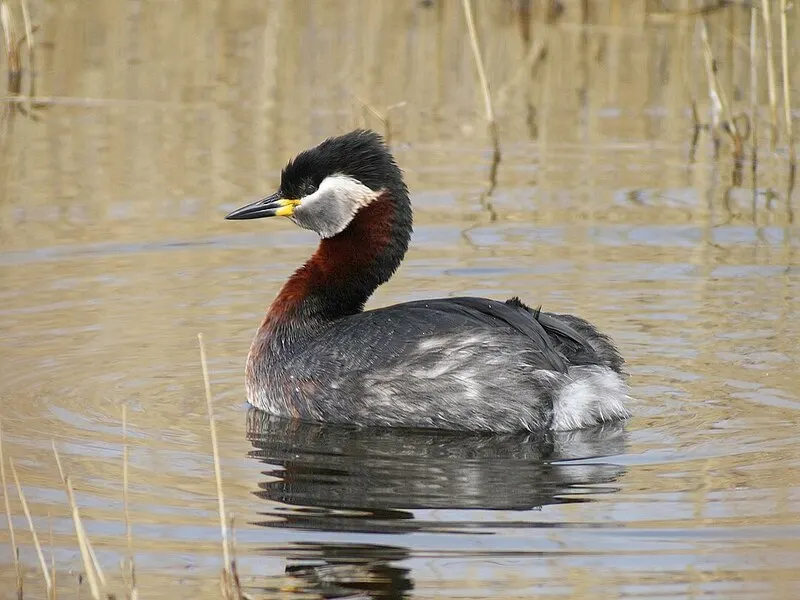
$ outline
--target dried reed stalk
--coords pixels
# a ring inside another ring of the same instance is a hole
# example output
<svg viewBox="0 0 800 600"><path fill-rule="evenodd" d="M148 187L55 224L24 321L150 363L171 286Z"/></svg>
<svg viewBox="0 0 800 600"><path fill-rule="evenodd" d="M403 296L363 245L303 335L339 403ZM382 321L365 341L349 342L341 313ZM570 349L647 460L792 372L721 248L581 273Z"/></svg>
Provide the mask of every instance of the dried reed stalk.
<svg viewBox="0 0 800 600"><path fill-rule="evenodd" d="M20 0L20 4L23 16L23 22L25 30L25 38L26 44L31 50L34 46L33 29L31 23L27 4L27 0Z"/></svg>
<svg viewBox="0 0 800 600"><path fill-rule="evenodd" d="M8 92L13 95L17 95L21 93L21 62L19 54L19 45L17 38L16 27L6 1L2 0L0 3L0 25L3 29L5 42L7 65L7 84Z"/></svg>
<svg viewBox="0 0 800 600"><path fill-rule="evenodd" d="M711 126L716 150L719 144L718 131L723 130L730 136L734 144L734 155L737 159L741 159L743 155L742 137L728 107L727 99L723 90L719 83L717 64L712 52L709 40L707 22L702 20L701 37L703 44L705 68L708 82L712 122Z"/></svg>
<svg viewBox="0 0 800 600"><path fill-rule="evenodd" d="M243 592L237 566L236 553L236 548L235 523L234 515L230 515L228 524L228 528L230 532L231 555L230 574L232 581L232 587L235 594L234 598L246 598L246 596Z"/></svg>
<svg viewBox="0 0 800 600"><path fill-rule="evenodd" d="M12 61L9 56L13 47L12 40L15 36L12 32L13 23L12 23L9 9L5 0L0 0L0 28L2 28L8 62Z"/></svg>
<svg viewBox="0 0 800 600"><path fill-rule="evenodd" d="M697 105L697 101L693 99L690 104L693 123L693 130L692 141L691 139L688 159L690 164L694 163L698 143L701 131L705 128L705 125L701 122Z"/></svg>
<svg viewBox="0 0 800 600"><path fill-rule="evenodd" d="M751 168L753 183L754 206L757 194L758 138L758 77L757 34L758 29L757 22L757 9L755 4L752 3L750 13L750 44L749 48L750 68L750 100L751 108L750 112L751 132Z"/></svg>
<svg viewBox="0 0 800 600"><path fill-rule="evenodd" d="M510 97L510 91L522 83L525 79L525 75L531 72L540 60L544 59L547 54L546 45L540 40L531 45L522 61L514 73L504 84L499 87L496 96L498 108L502 109Z"/></svg>
<svg viewBox="0 0 800 600"><path fill-rule="evenodd" d="M761 5L761 11L765 33L766 57L767 65L768 89L770 109L771 129L771 142L772 148L774 151L777 141L778 128L777 121L777 107L776 78L773 57L773 49L772 26L770 8L770 4L771 0L762 0Z"/></svg>
<svg viewBox="0 0 800 600"><path fill-rule="evenodd" d="M51 555L50 559L51 579L53 584L52 593L49 600L57 600L56 569L54 543L52 525L52 521L50 516L48 513L49 527L49 539Z"/></svg>
<svg viewBox="0 0 800 600"><path fill-rule="evenodd" d="M48 597L52 596L52 583L48 569L28 506L13 460L9 457L9 463L18 493L31 533L37 555L45 582L47 591Z"/></svg>
<svg viewBox="0 0 800 600"><path fill-rule="evenodd" d="M213 404L205 350L202 333L198 333L201 363L207 406L212 446L212 452L216 483L223 556L224 563L221 582L223 596L227 599L234 598L233 574L231 568L230 550L222 483L218 444L215 422L213 412Z"/></svg>
<svg viewBox="0 0 800 600"><path fill-rule="evenodd" d="M61 479L66 489L70 505L80 552L92 596L96 600L101 600L101 585L104 590L107 586L106 581L84 529L77 504L75 500L74 491L69 477L65 475L57 449L53 440L52 447Z"/></svg>
<svg viewBox="0 0 800 600"><path fill-rule="evenodd" d="M501 157L501 151L499 137L499 132L495 117L490 89L478 43L472 8L470 0L462 0L463 7L472 49L484 101L485 115L488 125L489 133L493 148L493 155L489 178L489 186L486 192L487 197L491 195L497 184L497 174ZM497 218L490 204L488 206L493 221Z"/></svg>
<svg viewBox="0 0 800 600"><path fill-rule="evenodd" d="M407 105L406 101L398 102L389 106L382 112L371 105L365 100L356 94L351 92L352 97L362 106L362 108L371 114L381 122L383 126L383 135L386 145L390 147L392 139L391 118L391 112L396 109L401 108ZM364 126L367 127L367 121L364 117Z"/></svg>
<svg viewBox="0 0 800 600"><path fill-rule="evenodd" d="M780 7L781 13L780 17L781 37L782 46L781 50L782 64L782 78L784 113L787 143L789 148L790 161L793 166L796 164L796 154L794 144L792 126L792 118L790 102L790 90L788 54L789 53L787 23L787 0L780 0Z"/></svg>
<svg viewBox="0 0 800 600"><path fill-rule="evenodd" d="M710 4L692 9L673 9L666 6L663 0L660 3L661 12L646 12L645 19L653 23L672 23L681 18L691 17L706 16L718 11L729 7L733 5L732 0L719 0L714 4Z"/></svg>
<svg viewBox="0 0 800 600"><path fill-rule="evenodd" d="M129 479L128 472L128 451L129 453L127 438L127 406L123 404L122 409L123 456L123 500L127 545L127 563L126 567L127 575L126 581L128 598L132 600L138 600L138 592L136 582L135 566L133 554L132 529L129 513L129 508L128 483Z"/></svg>
<svg viewBox="0 0 800 600"><path fill-rule="evenodd" d="M34 120L39 120L33 111L43 106L33 101L36 94L35 79L35 41L33 35L39 28L32 25L28 8L27 0L19 0L22 13L24 32L22 36L18 37L14 20L6 0L0 0L0 28L3 32L6 51L7 71L7 89L12 102L16 100L11 106L11 110L15 110L22 114L30 117ZM27 94L23 96L22 86L23 76L21 48L24 42L27 50L28 83ZM3 98L7 102L10 98Z"/></svg>
<svg viewBox="0 0 800 600"><path fill-rule="evenodd" d="M28 112L32 111L33 107L33 98L35 94L34 59L35 47L34 33L35 29L31 23L28 7L27 0L20 0L20 4L23 17L23 23L25 31L25 41L27 50L28 64Z"/></svg>
<svg viewBox="0 0 800 600"><path fill-rule="evenodd" d="M16 575L17 593L18 600L22 600L23 596L23 582L21 569L19 561L19 554L15 536L15 531L14 529L5 472L5 462L3 450L2 429L2 422L0 422L0 478L2 482L6 514Z"/></svg>

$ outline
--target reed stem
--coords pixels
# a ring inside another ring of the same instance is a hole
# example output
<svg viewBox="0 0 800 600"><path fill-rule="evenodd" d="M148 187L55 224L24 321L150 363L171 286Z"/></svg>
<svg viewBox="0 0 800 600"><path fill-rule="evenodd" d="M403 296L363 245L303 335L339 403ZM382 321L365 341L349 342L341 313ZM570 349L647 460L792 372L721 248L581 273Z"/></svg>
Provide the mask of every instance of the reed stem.
<svg viewBox="0 0 800 600"><path fill-rule="evenodd" d="M48 597L52 596L52 581L48 569L35 528L27 503L14 463L13 459L9 458L9 463L18 493L31 533L37 555L45 581Z"/></svg>
<svg viewBox="0 0 800 600"><path fill-rule="evenodd" d="M224 592L227 597L232 596L232 583L229 579L229 569L231 564L229 539L226 520L226 514L223 491L216 428L213 411L213 404L204 343L202 333L198 333L202 369L211 437L214 468L216 483L224 565L223 572Z"/></svg>
<svg viewBox="0 0 800 600"><path fill-rule="evenodd" d="M123 499L127 546L127 559L128 581L129 588L128 593L130 600L137 600L138 594L136 583L135 568L133 552L132 531L131 520L129 514L129 496L128 492L129 484L128 464L129 458L129 452L127 436L127 406L123 403L122 408L123 457Z"/></svg>
<svg viewBox="0 0 800 600"><path fill-rule="evenodd" d="M765 32L766 58L767 66L768 88L770 111L771 133L771 146L774 151L777 141L778 128L777 123L777 106L776 79L773 55L773 47L772 26L770 8L770 2L773 0L762 0L761 5L761 9L763 24Z"/></svg>
<svg viewBox="0 0 800 600"><path fill-rule="evenodd" d="M757 9L755 4L752 4L750 11L750 43L749 47L750 69L750 96L751 152L751 166L753 193L753 206L756 207L757 193L757 176L759 132L758 127L758 75L757 34L758 30L757 21Z"/></svg>
<svg viewBox="0 0 800 600"><path fill-rule="evenodd" d="M788 39L787 14L787 0L780 0L780 8L781 12L780 19L781 36L782 78L784 113L785 126L787 142L789 150L790 161L792 165L796 165L796 153L794 145L791 108L790 101L790 93L791 89L789 77L790 77L788 56L789 52Z"/></svg>
<svg viewBox="0 0 800 600"><path fill-rule="evenodd" d="M493 155L489 178L489 188L485 194L490 196L497 184L497 174L501 157L501 152L498 129L495 116L489 84L479 46L474 20L471 0L462 0L463 8L472 49L484 102L485 115L488 125L489 133L493 148ZM496 218L493 209L489 206L492 216Z"/></svg>
<svg viewBox="0 0 800 600"><path fill-rule="evenodd" d="M722 130L729 134L734 144L734 155L739 160L743 155L743 149L741 136L735 121L731 115L725 93L719 83L717 63L713 55L709 39L707 22L703 19L701 30L704 54L704 62L707 76L711 106L712 126L712 133L716 148L719 144L717 131Z"/></svg>
<svg viewBox="0 0 800 600"><path fill-rule="evenodd" d="M83 526L71 481L65 473L54 441L52 441L52 447L61 479L67 492L80 552L92 596L96 600L101 600L100 586L106 588L106 581L87 535Z"/></svg>
<svg viewBox="0 0 800 600"><path fill-rule="evenodd" d="M19 560L19 556L9 499L9 496L5 472L5 462L3 449L2 430L2 423L0 420L0 478L2 481L5 508L15 569L17 582L17 597L21 600L23 596L22 579L22 575Z"/></svg>

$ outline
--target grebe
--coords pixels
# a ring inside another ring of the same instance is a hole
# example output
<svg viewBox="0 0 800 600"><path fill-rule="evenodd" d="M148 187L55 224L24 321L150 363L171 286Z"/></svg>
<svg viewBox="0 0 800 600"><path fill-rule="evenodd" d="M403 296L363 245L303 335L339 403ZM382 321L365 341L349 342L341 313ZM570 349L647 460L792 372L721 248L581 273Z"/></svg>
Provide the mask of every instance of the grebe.
<svg viewBox="0 0 800 600"><path fill-rule="evenodd" d="M608 337L580 317L532 310L516 297L505 302L475 297L457 297L409 302L363 312L363 308L373 291L393 275L406 253L412 229L412 209L402 173L380 136L372 131L359 130L326 140L294 157L282 171L279 192L229 213L225 219L241 220L285 215L299 226L317 232L322 239L314 255L289 278L270 307L252 343L246 366L246 390L249 403L271 414L303 420L364 425L482 431L569 430L627 418L627 391L622 358Z"/></svg>

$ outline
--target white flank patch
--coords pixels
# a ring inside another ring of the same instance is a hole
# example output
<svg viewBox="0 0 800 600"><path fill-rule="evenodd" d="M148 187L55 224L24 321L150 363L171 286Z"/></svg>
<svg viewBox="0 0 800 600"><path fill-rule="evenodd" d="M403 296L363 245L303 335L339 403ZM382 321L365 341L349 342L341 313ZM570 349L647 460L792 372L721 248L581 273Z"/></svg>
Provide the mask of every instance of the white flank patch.
<svg viewBox="0 0 800 600"><path fill-rule="evenodd" d="M604 422L628 418L629 412L625 407L625 403L629 398L627 385L621 376L607 367L592 366L569 367L568 376L571 381L561 389L555 402L552 429L556 431L565 431L594 425Z"/></svg>

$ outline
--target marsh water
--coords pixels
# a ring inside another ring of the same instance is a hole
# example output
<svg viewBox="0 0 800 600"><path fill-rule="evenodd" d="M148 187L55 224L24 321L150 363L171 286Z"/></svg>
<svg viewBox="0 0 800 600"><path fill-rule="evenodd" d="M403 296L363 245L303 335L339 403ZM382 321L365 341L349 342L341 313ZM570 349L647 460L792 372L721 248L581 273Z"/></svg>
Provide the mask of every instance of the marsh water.
<svg viewBox="0 0 800 600"><path fill-rule="evenodd" d="M122 591L119 563L124 554L122 405L128 410L130 516L140 598L219 598L220 538L210 439L196 333L204 332L216 412L226 508L234 514L238 566L246 593L263 598L526 598L534 597L795 598L800 590L800 448L799 440L800 238L793 216L800 202L789 176L785 145L772 150L762 122L756 180L747 164L738 172L725 140L716 158L706 131L692 153L691 98L695 98L705 119L705 87L694 21L647 19L644 2L618 3L585 26L569 1L561 13L533 14L527 39L514 2L479 3L476 19L497 104L503 153L496 190L484 199L491 153L460 2L34 3L37 90L48 102L5 105L0 162L0 410L10 503L28 597L44 597L42 577L8 463L13 458L47 560L53 557L60 598L76 597L82 567L71 516L50 445L54 442L71 477L85 526L113 590ZM286 158L326 136L364 125L386 132L408 179L417 216L412 248L396 277L377 292L370 306L445 295L519 296L546 309L579 313L612 335L629 363L635 416L623 426L555 435L481 436L343 428L276 421L246 407L242 371L252 333L283 280L312 252L316 238L285 221L225 223L225 211L273 190ZM725 83L735 104L747 90L746 47L728 45L723 33L747 30L748 11L710 15ZM8 526L0 520L0 598L14 598L15 580ZM766 89L758 97L767 120Z"/></svg>

